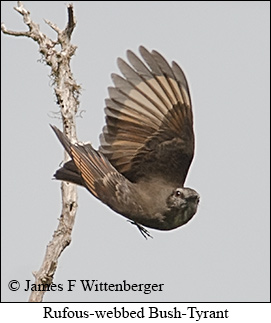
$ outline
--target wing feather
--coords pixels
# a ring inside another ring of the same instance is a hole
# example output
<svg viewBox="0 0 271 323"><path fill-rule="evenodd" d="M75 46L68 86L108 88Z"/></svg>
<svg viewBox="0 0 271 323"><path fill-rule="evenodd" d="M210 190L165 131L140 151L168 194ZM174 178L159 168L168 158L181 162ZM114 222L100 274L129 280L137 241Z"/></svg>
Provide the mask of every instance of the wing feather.
<svg viewBox="0 0 271 323"><path fill-rule="evenodd" d="M99 150L105 155L115 168L131 181L136 182L145 177L150 177L155 174L167 180L175 181L183 185L194 154L194 140L192 106L187 80L181 68L174 61L171 67L162 55L155 51L150 52L141 45L139 51L143 60L131 51L127 51L127 57L130 64L119 58L117 62L123 77L112 73L113 87L109 87L109 97L106 101L106 124L100 137L101 144Z"/></svg>

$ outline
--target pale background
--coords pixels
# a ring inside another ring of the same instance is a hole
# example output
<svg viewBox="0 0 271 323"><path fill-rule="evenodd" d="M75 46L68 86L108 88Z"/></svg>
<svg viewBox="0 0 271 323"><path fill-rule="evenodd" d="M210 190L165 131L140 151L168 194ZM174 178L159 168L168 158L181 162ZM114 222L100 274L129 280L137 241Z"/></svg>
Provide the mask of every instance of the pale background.
<svg viewBox="0 0 271 323"><path fill-rule="evenodd" d="M137 292L83 292L79 287L73 292L47 292L44 301L179 301L183 302L202 301L268 301L270 293L269 268L270 259L269 238L270 231L269 204L269 120L270 116L269 97L269 37L269 2L117 2L93 2L74 1L75 14L78 22L71 41L79 47L72 61L72 70L77 81L83 87L80 109L85 111L77 121L78 139L91 142L98 148L98 137L104 124L104 100L107 95L107 86L112 84L110 74L117 71L116 58L125 56L126 49L137 51L139 44L160 51L169 61L176 60L185 71L190 85L195 116L196 154L186 182L187 186L194 188L202 195L198 213L187 225L170 232L151 231L154 239L145 240L135 227L94 198L84 188L79 188L79 207L71 245L65 250L60 259L54 282L66 286L68 279L96 279L100 282L120 283L125 279L130 283L165 283L164 292L148 294ZM52 176L63 158L63 150L48 123L62 127L59 119L53 118L57 108L49 75L49 68L40 63L36 44L32 40L2 35L2 170L2 225L1 250L2 254L1 281L2 301L27 301L30 293L23 290L26 278L34 281L31 272L38 270L43 259L46 246L57 226L61 210L60 183L52 180ZM49 19L63 28L67 22L66 1L25 1L25 7L29 10L34 21L40 24L42 31L54 38L54 34L42 19ZM1 1L2 21L12 30L27 30L20 15L14 11L15 1ZM9 291L8 282L14 278L22 284L18 292Z"/></svg>

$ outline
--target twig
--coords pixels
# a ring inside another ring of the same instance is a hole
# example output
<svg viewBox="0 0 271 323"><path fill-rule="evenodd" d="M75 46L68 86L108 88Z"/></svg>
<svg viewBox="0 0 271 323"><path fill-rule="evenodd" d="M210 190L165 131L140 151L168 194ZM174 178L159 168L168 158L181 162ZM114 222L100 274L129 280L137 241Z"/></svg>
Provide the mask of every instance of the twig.
<svg viewBox="0 0 271 323"><path fill-rule="evenodd" d="M57 40L53 41L40 31L39 25L32 21L29 11L25 9L22 2L18 1L17 5L14 9L23 16L24 23L28 26L29 31L20 31L22 32L8 30L2 22L1 29L4 34L15 36L22 36L30 38L39 44L39 50L44 60L51 68L51 75L53 82L55 94L57 98L57 102L60 107L64 131L67 136L72 140L76 139L75 117L78 110L79 103L78 98L80 94L80 87L75 81L70 69L70 61L75 52L76 47L70 43L71 36L76 24L72 3L68 5L68 22L66 28L62 31L57 25L46 20L46 22L57 34ZM58 260L62 252L71 243L71 235L74 224L77 208L77 192L76 185L62 182L61 186L62 194L62 211L58 226L53 235L52 239L47 246L46 253L42 264L39 270L33 273L35 277L35 284L51 284L57 267ZM42 302L46 289L39 291L32 291L29 300L31 302ZM60 45L60 51L55 48L56 44ZM69 159L65 152L64 162Z"/></svg>

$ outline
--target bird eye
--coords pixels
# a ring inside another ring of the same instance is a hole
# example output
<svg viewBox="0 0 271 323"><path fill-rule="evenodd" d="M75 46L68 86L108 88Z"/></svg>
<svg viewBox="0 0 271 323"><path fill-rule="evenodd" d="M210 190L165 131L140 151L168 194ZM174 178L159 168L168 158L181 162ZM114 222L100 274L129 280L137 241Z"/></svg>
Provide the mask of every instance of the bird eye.
<svg viewBox="0 0 271 323"><path fill-rule="evenodd" d="M176 190L175 192L175 196L178 197L179 197L183 194L182 193L180 190Z"/></svg>

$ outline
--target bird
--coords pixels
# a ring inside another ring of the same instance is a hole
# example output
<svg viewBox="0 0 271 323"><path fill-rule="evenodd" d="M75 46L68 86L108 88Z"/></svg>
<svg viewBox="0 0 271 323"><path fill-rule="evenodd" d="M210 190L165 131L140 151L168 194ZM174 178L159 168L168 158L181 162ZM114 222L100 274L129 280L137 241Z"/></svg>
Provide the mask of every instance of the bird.
<svg viewBox="0 0 271 323"><path fill-rule="evenodd" d="M165 231L176 229L191 220L197 211L200 195L195 189L183 187L194 155L195 145L192 105L188 83L184 72L174 60L170 65L162 55L155 50L150 51L140 45L139 49L140 57L130 50L127 50L128 63L121 58L117 58L117 64L122 75L115 74L111 75L114 86L108 88L109 97L105 101L105 125L100 136L100 145L98 149L94 149L90 143L77 142L73 143L55 126L50 125L71 159L53 174L56 179L73 183L85 187L90 193L117 213L127 218L129 222L136 225L145 238L152 237L147 228Z"/></svg>

